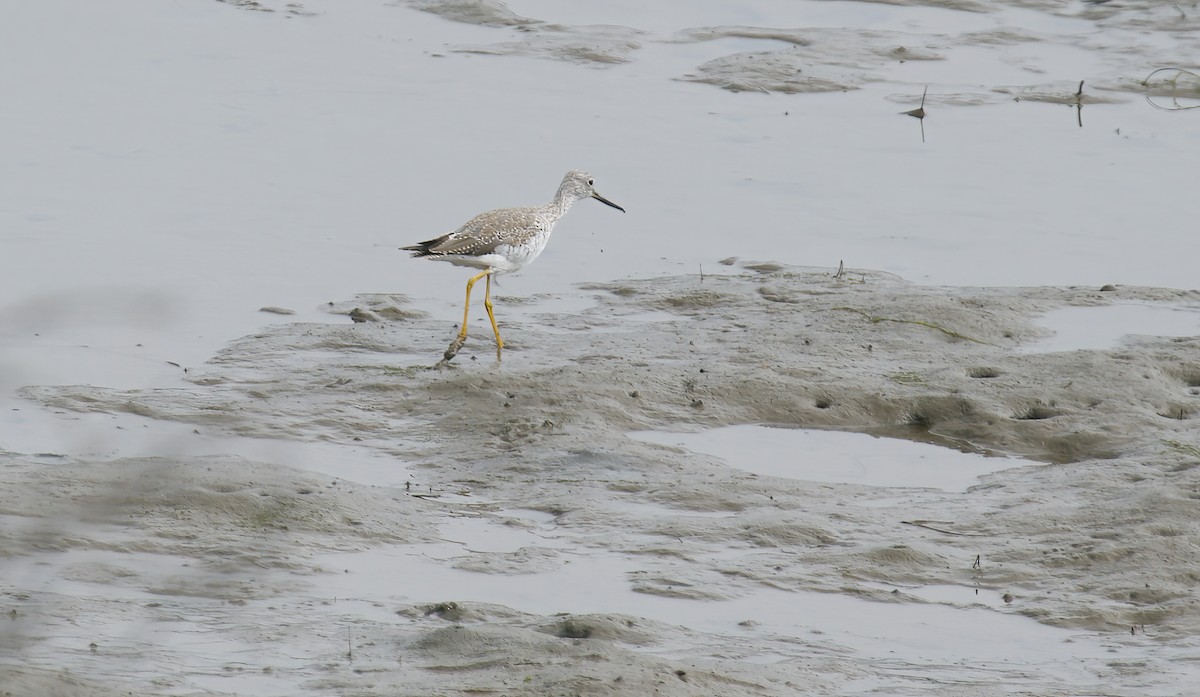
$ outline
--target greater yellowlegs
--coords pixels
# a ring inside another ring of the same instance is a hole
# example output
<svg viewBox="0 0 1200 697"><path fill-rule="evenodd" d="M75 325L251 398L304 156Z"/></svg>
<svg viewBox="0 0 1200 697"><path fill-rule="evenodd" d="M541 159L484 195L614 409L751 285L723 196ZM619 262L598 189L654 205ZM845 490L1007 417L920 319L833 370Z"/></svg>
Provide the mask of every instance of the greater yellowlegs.
<svg viewBox="0 0 1200 697"><path fill-rule="evenodd" d="M458 337L445 354L448 361L466 340L470 297L474 283L481 278L487 278L484 304L494 331L498 351L504 347L494 315L490 295L491 275L517 271L532 262L544 249L556 223L576 201L590 197L625 213L623 208L601 196L593 187L595 181L588 173L573 169L565 175L553 200L542 206L498 209L479 214L454 232L401 249L413 252L412 256L447 261L455 265L483 269L467 281L463 322Z"/></svg>

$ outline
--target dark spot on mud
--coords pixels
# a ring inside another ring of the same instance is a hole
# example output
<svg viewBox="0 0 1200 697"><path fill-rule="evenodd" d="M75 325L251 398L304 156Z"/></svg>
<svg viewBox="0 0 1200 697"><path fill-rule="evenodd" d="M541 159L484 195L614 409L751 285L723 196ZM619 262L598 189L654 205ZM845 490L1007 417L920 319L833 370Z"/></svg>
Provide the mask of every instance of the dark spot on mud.
<svg viewBox="0 0 1200 697"><path fill-rule="evenodd" d="M685 292L665 298L662 303L673 309L703 309L716 307L728 302L729 298L725 294L704 290L695 290L693 291Z"/></svg>
<svg viewBox="0 0 1200 697"><path fill-rule="evenodd" d="M1200 387L1200 369L1194 368L1184 369L1178 373L1178 378L1188 387Z"/></svg>
<svg viewBox="0 0 1200 697"><path fill-rule="evenodd" d="M464 609L455 602L443 602L425 607L425 616L435 615L448 621L460 621L465 614Z"/></svg>
<svg viewBox="0 0 1200 697"><path fill-rule="evenodd" d="M982 379L986 379L999 377L1002 373L999 369L992 367L981 367L983 366L970 368L967 372L968 376L972 378Z"/></svg>
<svg viewBox="0 0 1200 697"><path fill-rule="evenodd" d="M801 301L795 294L788 291L782 291L776 288L769 288L764 286L759 288L758 292L764 299L769 301L790 304L797 304Z"/></svg>
<svg viewBox="0 0 1200 697"><path fill-rule="evenodd" d="M353 322L358 323L372 322L379 321L379 317L370 311L355 307L347 314Z"/></svg>
<svg viewBox="0 0 1200 697"><path fill-rule="evenodd" d="M575 619L569 619L562 622L558 625L554 634L562 638L583 639L590 637L593 633L593 629L590 625Z"/></svg>
<svg viewBox="0 0 1200 697"><path fill-rule="evenodd" d="M774 262L765 262L761 263L751 263L743 265L746 269L762 273L771 273L779 271L784 268L781 264Z"/></svg>
<svg viewBox="0 0 1200 697"><path fill-rule="evenodd" d="M1050 419L1066 413L1054 407L1043 405L1036 405L1031 407L1024 412L1013 417L1019 420L1041 420Z"/></svg>
<svg viewBox="0 0 1200 697"><path fill-rule="evenodd" d="M826 397L822 397L814 400L814 406L818 409L826 409L830 408L834 404L831 398Z"/></svg>
<svg viewBox="0 0 1200 697"><path fill-rule="evenodd" d="M927 429L933 424L933 420L926 414L922 412L913 412L908 414L905 423L906 425L923 429Z"/></svg>

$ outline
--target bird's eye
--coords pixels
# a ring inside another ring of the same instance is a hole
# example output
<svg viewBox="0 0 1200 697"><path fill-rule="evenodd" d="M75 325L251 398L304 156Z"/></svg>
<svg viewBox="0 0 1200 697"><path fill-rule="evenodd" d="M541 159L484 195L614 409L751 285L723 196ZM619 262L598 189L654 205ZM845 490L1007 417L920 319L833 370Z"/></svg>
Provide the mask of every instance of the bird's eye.
<svg viewBox="0 0 1200 697"><path fill-rule="evenodd" d="M594 180L589 178L587 181L587 183L589 186L593 186L594 184Z"/></svg>

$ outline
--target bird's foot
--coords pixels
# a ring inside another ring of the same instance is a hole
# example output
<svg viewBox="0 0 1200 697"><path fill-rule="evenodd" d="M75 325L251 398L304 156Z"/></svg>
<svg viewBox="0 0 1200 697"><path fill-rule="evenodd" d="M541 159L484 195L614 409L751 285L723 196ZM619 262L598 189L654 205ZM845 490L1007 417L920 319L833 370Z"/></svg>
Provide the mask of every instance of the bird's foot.
<svg viewBox="0 0 1200 697"><path fill-rule="evenodd" d="M465 343L467 336L459 334L451 343L444 353L444 360L448 362L448 361L452 360Z"/></svg>

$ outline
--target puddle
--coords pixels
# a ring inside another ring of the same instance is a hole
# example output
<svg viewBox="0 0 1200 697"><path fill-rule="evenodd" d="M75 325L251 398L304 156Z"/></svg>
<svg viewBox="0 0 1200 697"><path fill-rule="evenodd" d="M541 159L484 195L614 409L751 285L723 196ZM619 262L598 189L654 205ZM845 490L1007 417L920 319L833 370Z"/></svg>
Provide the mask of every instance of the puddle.
<svg viewBox="0 0 1200 697"><path fill-rule="evenodd" d="M974 590L963 587L900 589L910 595L954 596L959 607L933 604L884 603L836 594L757 587L729 601L697 601L634 592L630 578L655 566L655 561L610 553L563 553L553 571L518 575L473 572L447 568L445 562L471 556L458 544L438 543L319 555L310 560L330 572L302 578L273 571L256 571L252 588L273 582L296 588L287 598L245 598L232 605L224 599L156 592L162 580L200 573L184 557L80 549L36 555L18 565L48 582L32 584L35 602L55 637L29 643L21 653L30 666L56 665L65 651L95 677L114 676L114 667L146 679L175 674L179 688L258 694L285 694L297 675L311 674L313 661L328 654L360 622L395 623L395 605L453 601L498 604L531 614L615 613L667 623L693 631L631 648L664 656L692 657L698 651L758 664L811 659L814 653L848 655L874 662L884 674L904 674L919 666L969 665L979 674L1018 669L1017 684L1056 679L1074 682L1091 680L1100 661L1146 658L1142 648L1101 641L995 609L990 595L979 603L963 601ZM104 609L80 622L63 605L98 601ZM219 587L248 581L249 576L207 573ZM278 652L276 641L287 638L288 651ZM463 538L473 540L476 531L462 529ZM138 658L113 663L114 655ZM280 622L281 609L295 614Z"/></svg>
<svg viewBox="0 0 1200 697"><path fill-rule="evenodd" d="M927 605L890 604L827 594L761 589L734 600L718 602L684 600L632 592L628 578L644 564L609 554L568 555L556 571L515 576L444 569L434 560L450 552L436 544L382 551L333 555L322 560L339 572L315 578L312 595L346 600L387 598L406 603L462 601L495 603L533 614L576 613L620 613L669 623L720 636L768 635L779 639L778 654L745 657L765 662L795 658L808 650L796 638L848 646L864 657L921 664L953 660L973 660L988 663L1015 661L1039 663L1069 640L1073 633L1041 625L1025 618L999 614L980 608L959 609ZM1103 657L1108 653L1099 647L1074 645L1075 656ZM905 641L916 634L938 636L935 649ZM669 643L647 647L654 652L684 652L686 647Z"/></svg>
<svg viewBox="0 0 1200 697"><path fill-rule="evenodd" d="M989 588L949 584L934 584L919 586L901 586L871 582L862 582L863 586L891 592L896 591L929 602L960 607L967 606L983 606L998 608L1005 606L1004 592Z"/></svg>
<svg viewBox="0 0 1200 697"><path fill-rule="evenodd" d="M525 547L560 547L565 544L533 531L510 525L499 523L493 519L480 517L459 517L442 522L439 526L439 536L447 541L460 543L465 550L472 552L514 552Z"/></svg>
<svg viewBox="0 0 1200 697"><path fill-rule="evenodd" d="M134 387L167 387L181 385L185 376L183 368L156 357L154 351L135 346L123 347L55 344L48 342L22 341L4 341L0 345L0 389L9 390L25 385L44 384L99 384L106 382Z"/></svg>
<svg viewBox="0 0 1200 697"><path fill-rule="evenodd" d="M556 525L557 516L555 514L543 511L525 508L512 508L499 511L499 515L527 521L536 525L543 529L553 529Z"/></svg>
<svg viewBox="0 0 1200 697"><path fill-rule="evenodd" d="M1037 325L1054 331L1054 336L1021 347L1021 353L1046 353L1079 350L1102 350L1116 348L1129 337L1139 335L1176 337L1200 335L1200 308L1185 307L1148 303L1117 303L1112 305L1085 307L1068 307L1048 312L1036 321Z"/></svg>
<svg viewBox="0 0 1200 697"><path fill-rule="evenodd" d="M630 433L630 437L644 442L681 447L691 451L721 458L730 466L756 474L818 482L853 484L883 487L914 487L939 489L945 491L963 491L975 484L980 476L1033 463L1019 458L986 456L919 442L849 432L775 427L757 425L739 425L690 434L647 431Z"/></svg>
<svg viewBox="0 0 1200 697"><path fill-rule="evenodd" d="M827 593L759 588L727 601L697 601L633 592L629 575L646 568L647 561L610 554L564 554L561 563L551 572L515 576L446 569L432 560L448 551L433 544L371 552L332 555L321 560L330 568L343 572L321 577L319 593L327 597L383 599L416 604L452 601L491 602L532 614L579 613L619 613L681 626L705 635L691 635L690 642L710 642L725 655L754 662L768 663L810 656L813 650L844 651L905 670L914 666L971 663L982 670L1020 664L1024 673L1042 681L1052 674L1063 679L1081 679L1092 661L1113 659L1112 649L1094 641L1076 641L1081 635L987 607L988 599L962 608L935 604L886 603ZM675 639L646 646L642 650L668 655L696 650ZM744 655L746 638L757 638L756 649ZM763 653L764 644L774 650Z"/></svg>

